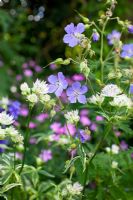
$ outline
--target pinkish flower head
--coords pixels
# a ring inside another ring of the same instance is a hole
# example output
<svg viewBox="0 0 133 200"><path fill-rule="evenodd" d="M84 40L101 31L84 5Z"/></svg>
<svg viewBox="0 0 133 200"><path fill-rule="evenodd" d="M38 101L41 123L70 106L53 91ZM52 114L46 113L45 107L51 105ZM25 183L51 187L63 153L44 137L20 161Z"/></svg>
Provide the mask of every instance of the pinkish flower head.
<svg viewBox="0 0 133 200"><path fill-rule="evenodd" d="M35 71L39 73L40 72L42 72L42 68L40 66L36 66L35 69Z"/></svg>
<svg viewBox="0 0 133 200"><path fill-rule="evenodd" d="M121 132L119 131L115 131L115 135L118 137L122 136L121 135Z"/></svg>
<svg viewBox="0 0 133 200"><path fill-rule="evenodd" d="M29 128L32 129L36 128L37 126L34 122L30 122L29 124Z"/></svg>
<svg viewBox="0 0 133 200"><path fill-rule="evenodd" d="M39 156L42 160L42 161L46 162L52 159L52 154L51 150L42 150L40 155Z"/></svg>
<svg viewBox="0 0 133 200"><path fill-rule="evenodd" d="M25 71L24 69L24 75L28 77L30 77L34 74L33 73L30 69L26 69Z"/></svg>
<svg viewBox="0 0 133 200"><path fill-rule="evenodd" d="M17 82L18 81L21 81L22 79L22 75L18 74L16 77Z"/></svg>
<svg viewBox="0 0 133 200"><path fill-rule="evenodd" d="M53 134L52 136L51 134L51 140L54 141L59 141L60 137L61 136L57 134Z"/></svg>
<svg viewBox="0 0 133 200"><path fill-rule="evenodd" d="M23 154L19 152L16 152L15 155L16 159L21 160L22 160L23 156Z"/></svg>
<svg viewBox="0 0 133 200"><path fill-rule="evenodd" d="M91 120L86 116L81 116L80 119L81 124L84 126L90 126L91 124Z"/></svg>
<svg viewBox="0 0 133 200"><path fill-rule="evenodd" d="M87 109L82 109L80 112L80 116L83 116L81 115L85 116L89 114L89 110Z"/></svg>
<svg viewBox="0 0 133 200"><path fill-rule="evenodd" d="M54 133L58 133L60 128L61 128L61 123L57 122L53 122L55 123L51 124L50 128L52 129Z"/></svg>
<svg viewBox="0 0 133 200"><path fill-rule="evenodd" d="M83 74L76 74L72 76L72 80L77 81L81 81L85 80L85 78Z"/></svg>
<svg viewBox="0 0 133 200"><path fill-rule="evenodd" d="M97 124L93 123L92 123L90 127L90 130L95 131L97 130Z"/></svg>
<svg viewBox="0 0 133 200"><path fill-rule="evenodd" d="M23 63L22 68L24 69L28 68L28 64L27 63Z"/></svg>
<svg viewBox="0 0 133 200"><path fill-rule="evenodd" d="M43 113L39 114L37 117L36 115L36 120L38 120L40 122L45 122L43 121L49 117L50 116L46 113Z"/></svg>
<svg viewBox="0 0 133 200"><path fill-rule="evenodd" d="M29 141L30 144L37 144L37 139L33 137L31 137Z"/></svg>
<svg viewBox="0 0 133 200"><path fill-rule="evenodd" d="M25 117L28 116L29 112L28 108L21 108L20 113L20 115Z"/></svg>
<svg viewBox="0 0 133 200"><path fill-rule="evenodd" d="M97 117L96 115L96 121L103 121L105 119L103 117L98 115Z"/></svg>
<svg viewBox="0 0 133 200"><path fill-rule="evenodd" d="M121 151L122 150L127 150L128 149L128 145L123 139L120 144Z"/></svg>
<svg viewBox="0 0 133 200"><path fill-rule="evenodd" d="M36 66L36 62L34 60L30 60L28 63L29 66L31 67L35 67Z"/></svg>
<svg viewBox="0 0 133 200"><path fill-rule="evenodd" d="M74 136L76 132L76 128L73 124L69 124L66 126L67 125L64 126L65 130L65 134L69 135L70 133L73 137ZM68 126L68 130L67 128ZM69 129L69 133L68 131Z"/></svg>
<svg viewBox="0 0 133 200"><path fill-rule="evenodd" d="M50 64L50 69L54 70L57 69L57 65L53 63L54 64Z"/></svg>

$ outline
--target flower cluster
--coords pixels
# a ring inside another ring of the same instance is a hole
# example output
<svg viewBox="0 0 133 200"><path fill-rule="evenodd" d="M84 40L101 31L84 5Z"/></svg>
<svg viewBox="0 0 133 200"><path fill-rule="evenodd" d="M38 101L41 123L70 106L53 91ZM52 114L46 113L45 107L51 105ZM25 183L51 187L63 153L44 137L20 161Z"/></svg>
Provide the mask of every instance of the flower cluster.
<svg viewBox="0 0 133 200"><path fill-rule="evenodd" d="M37 79L36 82L33 83L33 87L31 88L30 89L27 83L26 83L21 84L20 88L23 96L24 95L26 97L27 101L29 101L31 105L32 106L38 102L41 101L39 102L45 103L49 101L50 101L50 96L46 93L48 93L48 84L45 83L47 82L41 81Z"/></svg>
<svg viewBox="0 0 133 200"><path fill-rule="evenodd" d="M0 127L0 140L4 140L9 137L10 139L11 137L12 142L17 143L23 144L23 137L12 125L14 122L13 116L12 116L8 114L4 111L0 113L0 122L1 126ZM3 125L7 127L5 127L3 129Z"/></svg>
<svg viewBox="0 0 133 200"><path fill-rule="evenodd" d="M103 102L106 96L107 97L113 98L113 99L110 103L111 106L121 107L125 107L130 108L133 106L133 102L132 102L131 98L129 98L126 94L122 94L122 91L117 85L113 84L109 84L107 85L102 89L100 94L96 94L96 96L93 95L93 96L89 98L89 102L93 104L96 104L101 105Z"/></svg>
<svg viewBox="0 0 133 200"><path fill-rule="evenodd" d="M66 43L71 47L73 47L79 44L81 44L82 41L84 37L82 34L84 32L85 28L84 24L80 23L76 26L75 27L73 23L70 24L65 27L65 29L66 33L63 39L64 43Z"/></svg>

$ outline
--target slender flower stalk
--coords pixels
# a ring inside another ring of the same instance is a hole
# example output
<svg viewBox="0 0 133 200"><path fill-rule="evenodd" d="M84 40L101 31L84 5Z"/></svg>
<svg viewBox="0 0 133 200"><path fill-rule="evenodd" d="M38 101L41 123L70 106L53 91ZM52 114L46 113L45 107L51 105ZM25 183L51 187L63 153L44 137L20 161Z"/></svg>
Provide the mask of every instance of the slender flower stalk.
<svg viewBox="0 0 133 200"><path fill-rule="evenodd" d="M98 144L96 146L93 154L88 161L88 163L86 165L86 169L84 175L83 191L82 193L83 195L82 196L82 200L84 199L85 188L87 180L89 169L89 167L92 161L95 157L97 153L97 152L103 143L105 139L109 133L111 129L112 125L111 126L110 122L105 130L105 132L102 137Z"/></svg>
<svg viewBox="0 0 133 200"><path fill-rule="evenodd" d="M103 25L103 27L101 33L101 44L100 57L101 73L101 81L103 84L103 79L104 67L103 54L103 42L104 32L108 21L108 17Z"/></svg>
<svg viewBox="0 0 133 200"><path fill-rule="evenodd" d="M27 120L27 124L26 131L24 139L24 151L22 163L19 173L20 175L22 172L24 167L26 156L27 148L30 135L30 130L29 125L31 117L32 111L33 108L30 108L29 115Z"/></svg>

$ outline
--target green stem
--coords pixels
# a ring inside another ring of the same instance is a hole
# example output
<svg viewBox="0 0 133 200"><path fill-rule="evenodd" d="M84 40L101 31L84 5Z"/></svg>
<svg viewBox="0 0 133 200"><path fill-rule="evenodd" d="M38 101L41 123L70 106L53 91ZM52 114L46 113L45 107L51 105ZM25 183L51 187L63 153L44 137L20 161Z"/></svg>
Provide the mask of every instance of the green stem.
<svg viewBox="0 0 133 200"><path fill-rule="evenodd" d="M101 73L101 81L103 84L103 78L104 72L103 74L104 70L104 66L103 55L103 40L105 28L108 21L108 17L103 25L103 26L101 34L101 44L100 57Z"/></svg>
<svg viewBox="0 0 133 200"><path fill-rule="evenodd" d="M26 131L24 141L24 152L23 156L22 165L20 169L19 174L21 174L23 170L25 162L27 149L29 139L30 135L29 123L30 123L32 109L29 110L29 115L27 121Z"/></svg>
<svg viewBox="0 0 133 200"><path fill-rule="evenodd" d="M93 154L89 160L88 161L86 165L86 168L84 176L83 191L82 200L84 198L85 188L87 180L89 169L89 167L92 161L95 157L97 153L97 152L101 146L103 142L109 133L111 129L111 125L110 122L105 130L105 134L104 132L103 136L99 142L96 146Z"/></svg>

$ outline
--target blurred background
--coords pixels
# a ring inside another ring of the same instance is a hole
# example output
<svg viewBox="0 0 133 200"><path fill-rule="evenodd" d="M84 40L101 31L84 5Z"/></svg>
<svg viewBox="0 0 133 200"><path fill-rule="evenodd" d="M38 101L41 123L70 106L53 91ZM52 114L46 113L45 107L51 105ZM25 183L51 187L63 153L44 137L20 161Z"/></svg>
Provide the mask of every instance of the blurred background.
<svg viewBox="0 0 133 200"><path fill-rule="evenodd" d="M68 23L72 22L77 23L81 21L76 12L76 11L89 18L94 19L101 15L104 11L105 5L105 0L77 0L73 1L69 0L30 0L0 0L0 83L1 81L0 90L0 96L8 96L14 93L16 94L16 87L17 83L25 80L29 82L33 79L39 78L45 79L46 76L51 73L52 70L58 70L54 65L45 69L42 68L55 59L59 57L68 57L69 55L70 49L64 44L62 40L64 33L64 28ZM115 11L115 15L120 17L123 19L128 19L132 21L132 16L133 4L132 0L118 0L118 5ZM68 70L66 66L66 73L72 73L72 68ZM112 27L109 27L110 30L116 27L112 22Z"/></svg>

